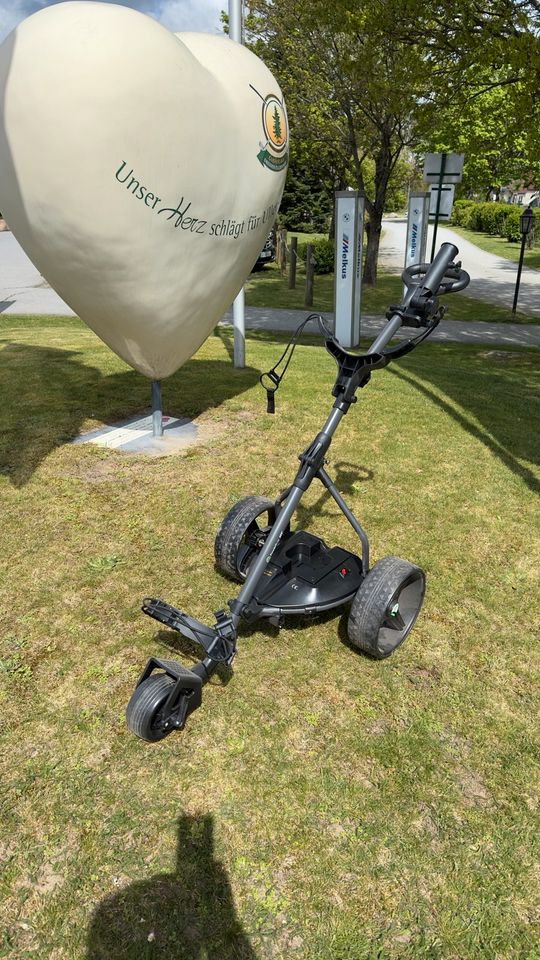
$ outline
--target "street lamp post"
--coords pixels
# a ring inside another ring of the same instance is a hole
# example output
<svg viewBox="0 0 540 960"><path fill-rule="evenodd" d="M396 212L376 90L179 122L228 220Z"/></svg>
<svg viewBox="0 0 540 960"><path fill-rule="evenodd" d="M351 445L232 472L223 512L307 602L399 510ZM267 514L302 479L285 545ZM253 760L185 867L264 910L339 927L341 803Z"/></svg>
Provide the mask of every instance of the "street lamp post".
<svg viewBox="0 0 540 960"><path fill-rule="evenodd" d="M532 228L534 221L534 214L530 206L520 215L519 222L519 227L522 238L519 262L512 311L513 315L516 313L519 291L524 254L526 239Z"/></svg>

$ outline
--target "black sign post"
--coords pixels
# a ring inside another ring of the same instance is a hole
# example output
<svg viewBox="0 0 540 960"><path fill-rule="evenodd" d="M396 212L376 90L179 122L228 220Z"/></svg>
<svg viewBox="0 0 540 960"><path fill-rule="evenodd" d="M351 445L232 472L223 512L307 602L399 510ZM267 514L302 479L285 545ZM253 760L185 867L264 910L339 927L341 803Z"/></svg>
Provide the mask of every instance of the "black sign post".
<svg viewBox="0 0 540 960"><path fill-rule="evenodd" d="M445 181L444 177L446 166L447 155L444 151L441 155L441 162L438 185L437 200L433 233L431 253L431 261L433 261L435 253L437 232L439 219L442 193L442 188Z"/></svg>

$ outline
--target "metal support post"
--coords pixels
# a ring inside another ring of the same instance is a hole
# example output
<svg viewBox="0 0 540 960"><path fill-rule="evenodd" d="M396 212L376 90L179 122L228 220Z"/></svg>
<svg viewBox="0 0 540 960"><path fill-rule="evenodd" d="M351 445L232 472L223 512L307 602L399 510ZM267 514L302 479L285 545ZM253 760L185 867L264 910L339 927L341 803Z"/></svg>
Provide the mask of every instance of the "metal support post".
<svg viewBox="0 0 540 960"><path fill-rule="evenodd" d="M234 368L245 368L245 297L244 288L242 288L235 299L233 305L234 349ZM228 6L229 20L229 38L233 41L243 44L242 0L229 0Z"/></svg>
<svg viewBox="0 0 540 960"><path fill-rule="evenodd" d="M518 300L521 276L524 258L525 247L527 236L526 234L522 234L520 254L514 296L512 310L512 314L516 314Z"/></svg>
<svg viewBox="0 0 540 960"><path fill-rule="evenodd" d="M245 292L243 287L235 299L233 305L234 343L234 366L241 369L245 367Z"/></svg>
<svg viewBox="0 0 540 960"><path fill-rule="evenodd" d="M157 380L151 380L152 419L153 437L163 437L162 403L161 388L161 381Z"/></svg>

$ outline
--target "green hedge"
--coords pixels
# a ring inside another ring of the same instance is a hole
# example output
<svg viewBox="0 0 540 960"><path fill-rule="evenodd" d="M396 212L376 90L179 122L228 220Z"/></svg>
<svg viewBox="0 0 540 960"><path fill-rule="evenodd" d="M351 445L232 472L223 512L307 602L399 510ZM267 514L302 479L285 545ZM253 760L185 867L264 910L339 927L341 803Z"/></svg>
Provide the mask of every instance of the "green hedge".
<svg viewBox="0 0 540 960"><path fill-rule="evenodd" d="M313 242L313 254L316 260L315 269L315 274L326 274L334 272L334 242L325 238L321 238ZM298 258L305 262L307 250L307 243L299 243L297 250Z"/></svg>
<svg viewBox="0 0 540 960"><path fill-rule="evenodd" d="M470 230L484 232L494 236L502 236L511 241L519 241L521 236L519 229L519 217L523 211L523 207L511 204L492 202L476 202L468 200L457 200L454 204L452 216L452 222L456 225ZM540 245L540 209L534 209L535 221L535 246Z"/></svg>

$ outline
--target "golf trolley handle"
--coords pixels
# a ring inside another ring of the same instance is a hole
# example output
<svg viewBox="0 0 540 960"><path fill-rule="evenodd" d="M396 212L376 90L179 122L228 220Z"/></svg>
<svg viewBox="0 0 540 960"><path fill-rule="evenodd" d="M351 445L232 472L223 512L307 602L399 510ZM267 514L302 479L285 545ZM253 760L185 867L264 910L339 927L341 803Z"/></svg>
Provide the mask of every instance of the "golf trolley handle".
<svg viewBox="0 0 540 960"><path fill-rule="evenodd" d="M447 242L442 244L435 258L429 266L421 285L428 290L432 296L436 296L438 292L444 277L450 265L459 251L455 245ZM410 299L408 290L405 300Z"/></svg>
<svg viewBox="0 0 540 960"><path fill-rule="evenodd" d="M396 358L411 350L427 336L437 324L437 320L430 322L426 319L422 325L426 327L420 336L386 352L384 348L402 325L406 325L408 308L422 306L425 310L436 309L436 297L438 292L449 292L464 288L469 283L469 278L465 271L456 271L456 277L452 281L452 285L444 289L443 280L459 251L455 244L443 243L434 259L425 272L423 280L418 284L409 283L414 275L424 271L424 265L418 265L404 270L403 279L409 288L400 307L390 308L388 322L368 349L367 354L380 353L384 356ZM443 291L439 290L443 284ZM414 324L419 327L420 322Z"/></svg>

